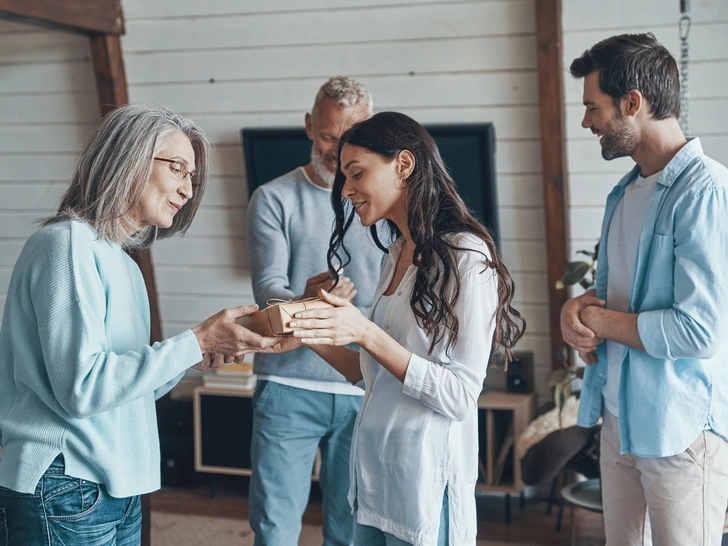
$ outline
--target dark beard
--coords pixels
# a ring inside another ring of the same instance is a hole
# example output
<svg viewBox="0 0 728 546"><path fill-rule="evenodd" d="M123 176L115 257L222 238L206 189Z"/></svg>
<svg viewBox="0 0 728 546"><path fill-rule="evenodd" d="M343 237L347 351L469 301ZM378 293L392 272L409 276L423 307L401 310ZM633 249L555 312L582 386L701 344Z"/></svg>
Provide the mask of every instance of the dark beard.
<svg viewBox="0 0 728 546"><path fill-rule="evenodd" d="M639 142L636 135L630 128L619 111L617 110L609 126L604 133L602 144L602 157L606 160L610 160L622 157L630 156L637 150Z"/></svg>

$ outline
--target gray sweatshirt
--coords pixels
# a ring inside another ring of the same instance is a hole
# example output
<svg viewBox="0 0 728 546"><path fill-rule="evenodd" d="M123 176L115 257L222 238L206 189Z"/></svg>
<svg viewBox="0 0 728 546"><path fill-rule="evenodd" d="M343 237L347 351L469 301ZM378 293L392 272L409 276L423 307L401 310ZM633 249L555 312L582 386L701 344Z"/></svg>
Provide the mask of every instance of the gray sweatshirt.
<svg viewBox="0 0 728 546"><path fill-rule="evenodd" d="M295 300L302 297L308 279L327 270L326 256L335 218L331 203L331 191L312 184L300 167L256 189L249 203L247 213L247 237L253 287L256 303L263 309L269 299ZM351 261L345 268L344 275L352 279L357 290L353 303L368 317L379 276L384 253L376 247L367 229L362 226L357 215L346 235L344 243L351 256ZM326 381L346 382L345 378L312 351L306 348L302 348L281 355L255 354L254 370L256 374Z"/></svg>

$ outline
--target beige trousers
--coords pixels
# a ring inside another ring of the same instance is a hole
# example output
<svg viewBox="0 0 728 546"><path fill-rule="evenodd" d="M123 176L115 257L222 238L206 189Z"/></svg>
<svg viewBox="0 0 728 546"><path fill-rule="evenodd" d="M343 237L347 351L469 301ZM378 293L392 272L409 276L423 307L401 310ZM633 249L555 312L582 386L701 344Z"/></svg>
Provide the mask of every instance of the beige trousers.
<svg viewBox="0 0 728 546"><path fill-rule="evenodd" d="M620 439L617 418L606 409L601 434L601 447L600 460L605 529L608 546L720 546L728 499L728 442L709 430L703 431L686 451L674 456L659 458L643 458L630 454L620 455Z"/></svg>

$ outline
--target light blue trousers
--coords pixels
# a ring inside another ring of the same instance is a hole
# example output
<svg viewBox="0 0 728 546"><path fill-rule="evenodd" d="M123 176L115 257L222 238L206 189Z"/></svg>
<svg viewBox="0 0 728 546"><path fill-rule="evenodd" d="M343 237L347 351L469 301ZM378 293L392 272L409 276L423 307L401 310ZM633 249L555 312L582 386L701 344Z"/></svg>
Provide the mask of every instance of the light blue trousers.
<svg viewBox="0 0 728 546"><path fill-rule="evenodd" d="M301 520L309 499L311 477L317 447L321 450L322 463L319 481L323 494L322 506L324 546L348 546L352 543L353 519L347 498L349 486L349 457L353 428L363 397L322 393L291 387L268 381L258 381L253 399L254 419L251 449L252 472L249 495L249 520L255 535L255 546L290 546L298 543L302 525Z"/></svg>

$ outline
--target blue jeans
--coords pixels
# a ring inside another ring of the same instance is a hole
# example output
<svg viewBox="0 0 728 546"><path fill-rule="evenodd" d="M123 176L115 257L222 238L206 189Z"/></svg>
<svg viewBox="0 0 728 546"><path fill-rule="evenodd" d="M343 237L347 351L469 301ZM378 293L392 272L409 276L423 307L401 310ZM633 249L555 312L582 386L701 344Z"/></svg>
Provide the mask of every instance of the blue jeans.
<svg viewBox="0 0 728 546"><path fill-rule="evenodd" d="M363 525L355 521L354 528L354 546L411 546L410 544L388 533L382 531L374 527ZM441 512L440 523L437 546L449 546L449 507L447 487L443 496L443 503Z"/></svg>
<svg viewBox="0 0 728 546"><path fill-rule="evenodd" d="M254 417L251 451L252 472L249 494L249 516L250 524L255 533L255 546L289 546L298 543L302 525L301 519L309 500L310 483L317 447L321 450L321 468L319 481L323 494L322 506L324 546L348 546L352 543L353 519L347 498L349 486L349 457L353 428L363 397L322 393L292 387L268 381L258 381L253 399Z"/></svg>
<svg viewBox="0 0 728 546"><path fill-rule="evenodd" d="M104 486L65 475L63 455L59 455L41 477L34 493L27 494L0 487L0 546L135 546L141 543L141 505L139 496L121 499L110 497Z"/></svg>

